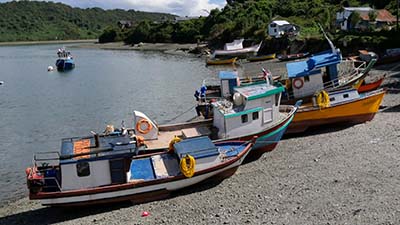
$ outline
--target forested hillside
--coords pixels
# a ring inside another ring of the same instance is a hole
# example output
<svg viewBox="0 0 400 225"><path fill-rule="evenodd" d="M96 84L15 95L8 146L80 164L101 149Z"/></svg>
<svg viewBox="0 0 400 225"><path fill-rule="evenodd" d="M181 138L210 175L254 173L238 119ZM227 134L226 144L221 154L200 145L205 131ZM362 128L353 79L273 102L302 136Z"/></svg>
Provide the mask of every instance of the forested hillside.
<svg viewBox="0 0 400 225"><path fill-rule="evenodd" d="M212 10L208 16L177 23L167 22L160 24L154 24L143 22L129 32L125 39L126 43L133 44L140 42L189 42L206 41L212 45L217 45L221 46L222 43L229 42L236 38L241 37L249 40L260 41L266 38L266 32L269 22L274 19L284 19L301 27L301 30L299 39L322 38L318 23L322 25L330 34L335 34L337 31L335 24L336 13L344 7L353 6L369 6L376 9L386 8L396 16L396 0L307 0L227 0L227 4L222 10L216 9Z"/></svg>
<svg viewBox="0 0 400 225"><path fill-rule="evenodd" d="M76 39L83 39L98 38L100 34L104 31L106 27L113 26L117 26L117 21L124 20L139 22L144 20L155 21L159 21L164 18L174 18L174 15L159 13L151 13L132 10L104 10L100 8L91 8L87 9L73 8L67 5L61 3L30 1L12 1L14 2L0 3L0 41L20 41L53 40Z"/></svg>

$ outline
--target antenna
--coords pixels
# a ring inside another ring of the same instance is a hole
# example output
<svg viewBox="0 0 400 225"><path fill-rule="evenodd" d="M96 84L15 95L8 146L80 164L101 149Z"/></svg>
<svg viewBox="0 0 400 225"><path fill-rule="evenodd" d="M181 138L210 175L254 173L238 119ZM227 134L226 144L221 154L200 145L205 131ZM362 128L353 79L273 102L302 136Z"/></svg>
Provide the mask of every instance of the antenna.
<svg viewBox="0 0 400 225"><path fill-rule="evenodd" d="M335 53L336 51L336 49L334 45L330 39L328 37L326 33L322 27L320 23L318 23L318 25L320 28L325 38L328 42L332 50L332 53Z"/></svg>

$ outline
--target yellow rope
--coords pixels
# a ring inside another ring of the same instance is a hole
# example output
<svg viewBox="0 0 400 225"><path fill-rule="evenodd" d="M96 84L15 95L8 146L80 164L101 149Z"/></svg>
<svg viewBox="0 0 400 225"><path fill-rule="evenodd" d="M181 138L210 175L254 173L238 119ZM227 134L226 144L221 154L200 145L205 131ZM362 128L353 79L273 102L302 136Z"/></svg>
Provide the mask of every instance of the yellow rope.
<svg viewBox="0 0 400 225"><path fill-rule="evenodd" d="M180 168L182 173L188 178L192 177L194 175L195 169L195 165L196 163L194 157L190 155L187 155L181 159L180 164ZM189 164L186 163L189 162Z"/></svg>
<svg viewBox="0 0 400 225"><path fill-rule="evenodd" d="M180 142L181 140L182 139L177 136L176 136L169 142L169 146L168 150L169 152L174 151L174 144Z"/></svg>
<svg viewBox="0 0 400 225"><path fill-rule="evenodd" d="M330 105L329 94L325 91L324 90L320 91L317 95L317 100L316 98L317 103L320 108L326 108L330 107Z"/></svg>

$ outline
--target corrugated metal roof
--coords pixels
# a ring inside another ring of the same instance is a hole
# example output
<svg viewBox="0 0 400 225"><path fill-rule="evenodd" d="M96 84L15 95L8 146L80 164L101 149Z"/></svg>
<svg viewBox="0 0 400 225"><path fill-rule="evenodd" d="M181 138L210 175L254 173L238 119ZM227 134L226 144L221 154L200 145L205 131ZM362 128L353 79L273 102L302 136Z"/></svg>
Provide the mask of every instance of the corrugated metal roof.
<svg viewBox="0 0 400 225"><path fill-rule="evenodd" d="M344 10L351 11L369 11L373 9L370 7L344 7Z"/></svg>
<svg viewBox="0 0 400 225"><path fill-rule="evenodd" d="M280 26L290 24L288 21L284 20L277 20L273 21L270 23L274 23Z"/></svg>
<svg viewBox="0 0 400 225"><path fill-rule="evenodd" d="M388 11L386 9L382 9L380 10L376 10L377 16L375 20L375 21L384 22L396 22L396 18ZM370 20L369 16L369 12L360 12L360 18L363 20L369 21Z"/></svg>
<svg viewBox="0 0 400 225"><path fill-rule="evenodd" d="M332 52L332 50L328 50L320 53L315 54L306 61L301 61L297 62L287 63L286 66L288 73L288 77L290 78L301 77L311 75L318 73L320 68L331 65L339 64L341 61L341 53L338 51Z"/></svg>

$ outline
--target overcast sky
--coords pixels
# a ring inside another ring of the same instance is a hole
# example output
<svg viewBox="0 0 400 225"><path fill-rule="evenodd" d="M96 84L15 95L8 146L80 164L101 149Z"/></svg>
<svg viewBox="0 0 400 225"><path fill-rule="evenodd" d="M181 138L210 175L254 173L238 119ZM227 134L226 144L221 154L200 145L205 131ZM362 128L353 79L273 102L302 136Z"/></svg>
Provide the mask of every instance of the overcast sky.
<svg viewBox="0 0 400 225"><path fill-rule="evenodd" d="M221 8L225 5L226 1L224 0L49 0L56 2L62 2L71 6L84 8L91 7L100 7L106 9L112 9L116 8L127 9L131 9L143 11L156 12L162 12L174 14L182 16L190 16L207 15L206 11L216 8ZM10 0L0 0L0 2L5 2Z"/></svg>

